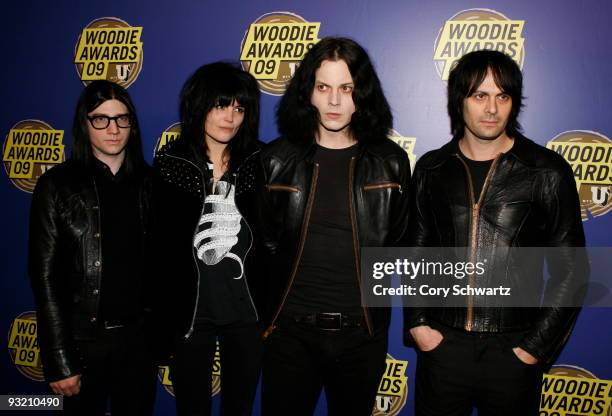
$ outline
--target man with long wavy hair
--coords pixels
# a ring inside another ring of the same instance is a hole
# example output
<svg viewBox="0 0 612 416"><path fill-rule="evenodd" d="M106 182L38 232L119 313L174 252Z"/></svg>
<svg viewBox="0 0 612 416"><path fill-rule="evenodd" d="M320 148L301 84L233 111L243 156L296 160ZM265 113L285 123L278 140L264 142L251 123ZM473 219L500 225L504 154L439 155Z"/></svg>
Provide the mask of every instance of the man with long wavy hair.
<svg viewBox="0 0 612 416"><path fill-rule="evenodd" d="M388 137L392 124L392 115L373 66L365 50L354 41L344 38L325 38L313 47L303 59L278 107L277 120L281 137L268 145L262 152L264 179L261 189L264 233L263 242L269 256L268 289L269 296L263 377L263 415L313 414L321 389L325 390L330 415L369 415L372 411L378 386L385 367L390 310L386 308L371 309L365 306L361 298L360 248L395 245L402 240L407 221L407 186L411 177L407 154Z"/></svg>

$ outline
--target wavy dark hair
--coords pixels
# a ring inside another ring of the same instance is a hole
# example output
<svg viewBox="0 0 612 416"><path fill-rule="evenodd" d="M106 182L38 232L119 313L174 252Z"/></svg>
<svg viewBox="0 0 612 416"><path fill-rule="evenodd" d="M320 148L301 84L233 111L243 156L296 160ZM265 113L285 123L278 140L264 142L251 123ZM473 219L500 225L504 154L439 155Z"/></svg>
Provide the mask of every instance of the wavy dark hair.
<svg viewBox="0 0 612 416"><path fill-rule="evenodd" d="M491 50L482 50L467 53L459 59L449 75L447 92L448 96L447 110L451 121L451 132L455 140L463 137L465 129L465 123L463 115L463 109L464 99L470 96L483 82L490 69L497 87L512 98L512 108L506 128L506 132L510 137L514 137L523 130L518 120L518 116L523 106L522 100L523 78L520 68L511 57L504 53Z"/></svg>
<svg viewBox="0 0 612 416"><path fill-rule="evenodd" d="M126 174L132 175L140 171L146 164L143 153L141 135L135 107L127 90L115 83L104 80L95 80L85 87L80 96L76 107L72 131L73 138L72 153L72 160L88 168L91 167L95 158L88 131L89 121L86 116L106 101L115 99L121 102L127 107L131 120L130 134L125 149L124 167Z"/></svg>
<svg viewBox="0 0 612 416"><path fill-rule="evenodd" d="M235 101L245 108L244 119L236 134L228 144L224 152L224 156L229 156L228 170L232 171L232 165L238 166L240 161L246 154L251 144L258 140L259 118L259 104L260 94L255 78L235 65L224 62L214 62L200 67L189 78L185 83L180 94L181 139L190 147L195 157L201 161L207 160L207 149L205 138L204 126L207 115L216 105L229 106Z"/></svg>
<svg viewBox="0 0 612 416"><path fill-rule="evenodd" d="M379 140L387 137L392 127L393 119L389 105L385 97L378 77L371 61L367 53L361 46L351 39L339 37L327 37L322 39L307 52L297 69L285 93L279 103L276 115L278 128L281 135L292 141L312 142L319 127L319 114L317 110L311 103L311 98L315 82L315 73L324 60L336 61L343 60L347 65L351 74L354 84L352 95L356 110L353 114L349 127L351 135L360 143Z"/></svg>

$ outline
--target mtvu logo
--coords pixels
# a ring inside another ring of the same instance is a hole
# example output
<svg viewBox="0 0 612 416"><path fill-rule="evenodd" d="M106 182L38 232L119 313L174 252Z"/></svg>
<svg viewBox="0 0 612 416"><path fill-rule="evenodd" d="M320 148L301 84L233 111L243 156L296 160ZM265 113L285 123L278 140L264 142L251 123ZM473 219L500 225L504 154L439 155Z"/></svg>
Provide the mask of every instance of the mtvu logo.
<svg viewBox="0 0 612 416"><path fill-rule="evenodd" d="M385 396L377 396L376 399L376 409L382 412L388 412L391 408L393 397Z"/></svg>
<svg viewBox="0 0 612 416"><path fill-rule="evenodd" d="M592 199L593 203L598 204L602 206L606 205L610 197L611 191L609 187L593 186L591 187Z"/></svg>
<svg viewBox="0 0 612 416"><path fill-rule="evenodd" d="M117 64L116 67L117 78L123 81L127 81L131 72L130 64Z"/></svg>

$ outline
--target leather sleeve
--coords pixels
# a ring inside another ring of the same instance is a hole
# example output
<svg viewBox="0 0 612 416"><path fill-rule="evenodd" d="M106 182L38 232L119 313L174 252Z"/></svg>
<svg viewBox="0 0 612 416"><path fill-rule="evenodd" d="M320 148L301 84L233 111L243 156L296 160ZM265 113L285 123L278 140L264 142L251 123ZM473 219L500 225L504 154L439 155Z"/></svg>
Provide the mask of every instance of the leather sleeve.
<svg viewBox="0 0 612 416"><path fill-rule="evenodd" d="M545 304L558 306L541 308L537 321L533 327L519 344L520 347L534 356L544 365L553 361L567 340L578 316L580 308L562 306L580 304L584 294L580 289L586 288L588 282L589 268L585 250L576 248L585 247L585 240L576 185L569 164L563 163L559 170L548 176L548 181L543 188L542 198L549 208L548 247L553 248L547 258L550 277L545 290Z"/></svg>
<svg viewBox="0 0 612 416"><path fill-rule="evenodd" d="M268 231L260 223L259 218L260 214L258 204L258 199L261 193L261 177L263 174L259 151L246 159L240 167L239 174L239 182L237 185L237 198L238 208L248 224L252 232L253 242L245 266L247 277L248 286L257 310L259 314L264 310L265 304L265 280L267 273L266 257L262 237Z"/></svg>
<svg viewBox="0 0 612 416"><path fill-rule="evenodd" d="M152 168L148 168L142 180L139 192L142 223L144 239L144 251L145 261L144 266L145 276L150 276L150 262L148 256L152 249L152 237L151 233L152 227L151 202L152 194ZM152 287L149 283L143 286L143 294L142 299L143 305L143 309L145 313L145 317L150 316L150 313L154 307Z"/></svg>
<svg viewBox="0 0 612 416"><path fill-rule="evenodd" d="M274 161L268 160L265 156L257 157L258 167L256 175L256 222L257 232L260 238L261 245L266 257L274 256L277 252L278 246L278 237L275 232L277 227L272 226L274 225L273 216L275 215L272 202L270 199L270 193L267 189L269 182L271 166L268 166Z"/></svg>
<svg viewBox="0 0 612 416"><path fill-rule="evenodd" d="M174 246L171 242L178 241L176 234L177 228L176 223L177 207L172 203L176 201L171 187L164 178L164 163L159 155L154 158L153 166L150 217L150 232L146 260L146 271L150 281L148 292L148 302L151 309L150 319L151 325L155 327L156 341L154 348L155 359L159 365L167 365L173 352L173 340L175 328L177 323L176 308L174 304L176 285L168 281L169 277L174 276L173 270Z"/></svg>
<svg viewBox="0 0 612 416"><path fill-rule="evenodd" d="M408 235L407 231L408 227L410 196L410 183L411 175L410 164L406 153L402 151L402 154L397 159L397 170L396 174L401 186L399 196L394 202L389 214L391 218L390 232L388 240L386 243L387 246L405 246Z"/></svg>
<svg viewBox="0 0 612 416"><path fill-rule="evenodd" d="M271 165L272 161L267 159L260 153L256 159L257 167L255 175L254 206L254 213L251 225L256 236L256 260L258 264L259 279L257 283L258 293L256 297L258 310L262 321L267 324L272 318L276 304L273 295L277 287L276 276L279 271L279 261L277 257L279 249L278 227L275 220L282 214L275 210L274 205L267 187L273 167Z"/></svg>
<svg viewBox="0 0 612 416"><path fill-rule="evenodd" d="M80 361L69 327L69 320L62 301L67 294L61 292L68 290L66 276L60 276L58 264L61 244L60 237L60 226L61 220L58 210L58 197L53 183L48 176L43 176L39 180L33 194L30 217L29 242L29 258L28 262L29 274L36 304L38 336L45 378L49 382L61 380L81 372Z"/></svg>
<svg viewBox="0 0 612 416"><path fill-rule="evenodd" d="M408 223L406 243L410 247L427 247L431 245L431 239L430 234L433 230L429 213L426 183L425 184L426 171L420 167L417 162L410 187L409 195L410 215ZM406 346L415 347L416 344L409 331L414 327L429 324L426 315L426 308L420 307L412 307L406 304L403 309L404 321L403 339Z"/></svg>

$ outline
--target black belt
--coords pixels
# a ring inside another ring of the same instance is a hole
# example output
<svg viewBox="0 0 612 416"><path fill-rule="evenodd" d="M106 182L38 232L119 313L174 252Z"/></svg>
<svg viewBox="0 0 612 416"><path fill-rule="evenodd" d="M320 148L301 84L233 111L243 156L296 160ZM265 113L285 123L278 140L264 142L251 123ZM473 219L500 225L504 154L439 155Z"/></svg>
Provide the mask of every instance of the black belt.
<svg viewBox="0 0 612 416"><path fill-rule="evenodd" d="M346 328L351 328L362 327L364 324L363 316L349 315L341 313L315 313L313 314L298 316L294 316L292 320L298 323L310 325L322 330L334 331Z"/></svg>

